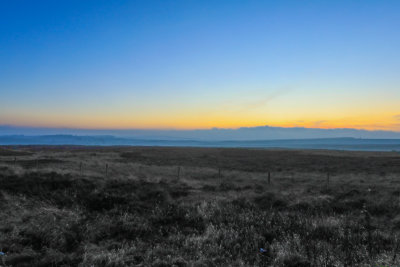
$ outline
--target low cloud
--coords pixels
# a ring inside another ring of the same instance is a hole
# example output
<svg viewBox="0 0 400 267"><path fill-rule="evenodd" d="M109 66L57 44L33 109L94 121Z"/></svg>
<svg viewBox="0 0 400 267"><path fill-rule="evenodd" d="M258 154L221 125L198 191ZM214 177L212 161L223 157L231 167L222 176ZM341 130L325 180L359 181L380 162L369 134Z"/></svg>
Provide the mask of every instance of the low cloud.
<svg viewBox="0 0 400 267"><path fill-rule="evenodd" d="M328 121L324 120L318 120L320 121L316 121L313 123L314 127L318 127L316 128L321 127L321 125L325 123L326 122Z"/></svg>

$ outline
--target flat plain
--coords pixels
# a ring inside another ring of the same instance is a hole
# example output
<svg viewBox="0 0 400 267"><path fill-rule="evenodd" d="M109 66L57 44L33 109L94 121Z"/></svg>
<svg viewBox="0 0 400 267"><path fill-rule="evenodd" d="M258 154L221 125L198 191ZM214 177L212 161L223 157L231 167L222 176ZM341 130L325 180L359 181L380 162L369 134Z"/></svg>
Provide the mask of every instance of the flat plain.
<svg viewBox="0 0 400 267"><path fill-rule="evenodd" d="M31 146L2 146L0 150L0 251L4 252L0 264L6 266L400 266L400 154L396 152L373 152L305 150L212 148L139 147Z"/></svg>

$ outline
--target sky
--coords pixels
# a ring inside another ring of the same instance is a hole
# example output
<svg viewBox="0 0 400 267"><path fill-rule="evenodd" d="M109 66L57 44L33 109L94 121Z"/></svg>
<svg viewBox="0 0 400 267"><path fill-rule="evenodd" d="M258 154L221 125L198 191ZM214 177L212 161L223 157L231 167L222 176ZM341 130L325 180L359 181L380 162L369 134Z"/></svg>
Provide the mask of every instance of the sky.
<svg viewBox="0 0 400 267"><path fill-rule="evenodd" d="M89 1L42 1L0 0L0 125L100 129L189 129L230 128L263 126L321 128L347 128L400 131L400 1L375 0L343 1L208 1L204 0L168 1Z"/></svg>

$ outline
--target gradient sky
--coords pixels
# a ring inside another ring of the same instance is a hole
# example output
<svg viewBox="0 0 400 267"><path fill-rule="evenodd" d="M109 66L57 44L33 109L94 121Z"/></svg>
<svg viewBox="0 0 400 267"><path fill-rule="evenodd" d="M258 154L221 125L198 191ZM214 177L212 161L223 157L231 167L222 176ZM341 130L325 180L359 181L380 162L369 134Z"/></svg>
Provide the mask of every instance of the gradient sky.
<svg viewBox="0 0 400 267"><path fill-rule="evenodd" d="M53 127L96 128L170 128L185 129L218 127L229 128L264 125L290 127L351 128L378 129L400 131L400 1L369 0L351 1L154 1L36 1L0 0L0 124Z"/></svg>

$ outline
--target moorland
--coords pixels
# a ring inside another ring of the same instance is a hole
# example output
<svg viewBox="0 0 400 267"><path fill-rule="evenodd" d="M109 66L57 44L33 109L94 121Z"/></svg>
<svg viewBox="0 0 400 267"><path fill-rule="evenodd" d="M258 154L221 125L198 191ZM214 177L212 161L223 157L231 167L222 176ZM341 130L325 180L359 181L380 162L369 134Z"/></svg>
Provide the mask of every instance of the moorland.
<svg viewBox="0 0 400 267"><path fill-rule="evenodd" d="M400 154L396 152L362 152L352 151L219 148L129 147L40 146L2 146L0 150L0 252L0 266L396 266L400 266Z"/></svg>

